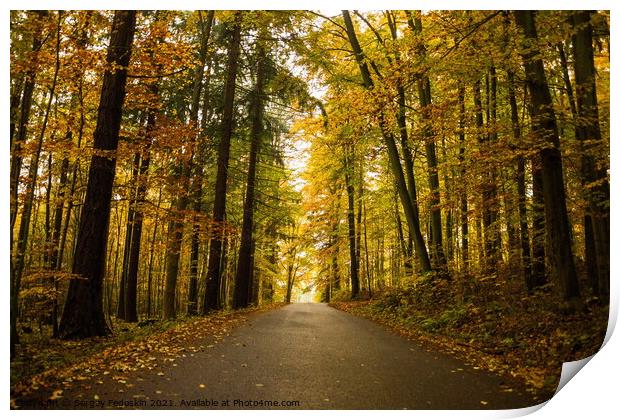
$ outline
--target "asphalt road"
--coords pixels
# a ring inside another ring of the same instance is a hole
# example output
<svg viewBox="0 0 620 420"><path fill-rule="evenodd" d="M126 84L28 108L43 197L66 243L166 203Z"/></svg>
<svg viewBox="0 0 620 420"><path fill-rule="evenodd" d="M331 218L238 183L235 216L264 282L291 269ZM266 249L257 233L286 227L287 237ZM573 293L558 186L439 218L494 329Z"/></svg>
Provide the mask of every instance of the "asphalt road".
<svg viewBox="0 0 620 420"><path fill-rule="evenodd" d="M101 404L105 408L114 408L114 404L145 403L145 408L223 408L370 409L490 409L527 407L534 404L532 397L511 385L512 391L506 392L508 386L502 378L470 367L452 357L425 349L420 345L403 338L372 322L321 304L292 304L279 309L250 317L247 323L236 329L222 341L188 357L178 359L176 366L169 366L159 375L154 371L134 372L133 388L122 393L106 384L94 387L86 393L66 395L62 403L73 404L83 398L86 407ZM93 402L93 395L98 395L98 400Z"/></svg>

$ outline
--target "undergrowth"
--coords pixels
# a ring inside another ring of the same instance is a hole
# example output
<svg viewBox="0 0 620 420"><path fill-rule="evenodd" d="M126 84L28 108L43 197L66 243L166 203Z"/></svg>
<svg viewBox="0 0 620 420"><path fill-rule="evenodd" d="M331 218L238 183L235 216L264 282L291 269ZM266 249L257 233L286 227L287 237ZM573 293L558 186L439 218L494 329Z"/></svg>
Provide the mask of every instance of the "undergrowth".
<svg viewBox="0 0 620 420"><path fill-rule="evenodd" d="M606 332L609 308L595 299L584 297L585 305L575 311L569 311L550 288L542 288L531 294L520 291L506 292L510 285L492 277L474 283L473 279L448 279L428 276L410 280L405 286L387 289L373 295L370 299L359 301L342 300L331 303L335 308L352 312L388 325L403 335L424 341L458 357L480 368L509 375L524 381L530 391L546 399L551 397L558 384L562 362L581 359L595 353L601 346ZM471 291L472 284L476 284L477 290Z"/></svg>

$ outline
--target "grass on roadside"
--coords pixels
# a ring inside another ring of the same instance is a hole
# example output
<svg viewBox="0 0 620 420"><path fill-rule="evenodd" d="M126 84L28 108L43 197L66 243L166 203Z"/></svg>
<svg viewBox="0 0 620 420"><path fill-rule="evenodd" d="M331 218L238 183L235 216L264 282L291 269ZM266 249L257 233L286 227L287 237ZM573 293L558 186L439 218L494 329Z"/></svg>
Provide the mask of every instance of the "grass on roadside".
<svg viewBox="0 0 620 420"><path fill-rule="evenodd" d="M567 311L554 293L547 289L542 289L532 294L500 293L498 287L495 292L474 294L468 297L458 293L459 288L444 279L424 278L403 288L388 289L368 300L334 302L331 306L383 323L405 336L417 339L459 358L476 367L511 376L525 382L529 391L546 400L552 396L558 384L562 362L581 359L595 353L601 346L606 332L608 316L608 307L590 299L581 311Z"/></svg>

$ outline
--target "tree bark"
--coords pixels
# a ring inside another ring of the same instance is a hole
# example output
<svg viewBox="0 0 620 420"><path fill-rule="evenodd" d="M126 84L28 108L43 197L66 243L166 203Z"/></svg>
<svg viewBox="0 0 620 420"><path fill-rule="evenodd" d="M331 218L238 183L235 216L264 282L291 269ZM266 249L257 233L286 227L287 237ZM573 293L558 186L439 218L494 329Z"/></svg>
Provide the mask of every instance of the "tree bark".
<svg viewBox="0 0 620 420"><path fill-rule="evenodd" d="M126 320L126 307L125 303L129 261L129 256L132 245L133 227L134 229L136 198L132 187L128 197L129 204L125 234L125 238L123 252L122 270L119 285L117 309L117 318L124 320ZM132 164L132 175L130 184L136 185L140 166L140 154L135 152ZM144 123L143 117L140 126Z"/></svg>
<svg viewBox="0 0 620 420"><path fill-rule="evenodd" d="M352 157L352 152L350 146L345 152L344 168L348 207L347 214L350 263L351 289L351 300L359 297L360 286L359 277L359 265L357 252L356 239L355 212L355 194L353 182L353 164L351 163Z"/></svg>
<svg viewBox="0 0 620 420"><path fill-rule="evenodd" d="M461 235L461 247L463 266L465 272L467 273L469 269L469 238L468 209L467 186L465 183L467 171L465 161L465 121L466 117L465 100L465 89L462 85L458 90L459 112L459 153L458 158L460 169L460 174L462 181L460 196L460 213Z"/></svg>
<svg viewBox="0 0 620 420"><path fill-rule="evenodd" d="M140 165L136 181L137 185L133 211L133 222L131 236L131 244L129 249L124 301L125 307L125 320L128 322L138 322L137 306L138 270L139 272L140 252L142 237L142 232L144 216L143 207L145 203L147 188L147 179L150 162L150 149L155 127L155 116L154 112L150 112L147 118L147 124L145 132L145 143L143 149L140 154Z"/></svg>
<svg viewBox="0 0 620 420"><path fill-rule="evenodd" d="M379 116L379 124L385 144L386 144L390 165L397 184L399 197L404 210L410 232L413 232L416 253L420 262L420 268L423 273L433 271L424 239L422 235L418 216L410 199L411 195L407 187L404 174L395 140L393 136L388 129L386 124L385 117L382 110L378 110ZM374 86L365 57L358 40L355 31L349 12L343 9L342 13L349 41L354 52L356 61L360 70L364 85L368 90L372 90Z"/></svg>
<svg viewBox="0 0 620 420"><path fill-rule="evenodd" d="M102 290L105 265L105 252L110 214L110 205L116 162L114 156L118 143L127 74L136 20L136 11L115 11L106 63L115 68L114 72L106 71L104 75L93 146L96 153L91 159L86 195L82 210L72 271L77 278L71 280L58 334L63 338L79 338L106 335L109 331L104 315Z"/></svg>
<svg viewBox="0 0 620 420"><path fill-rule="evenodd" d="M188 300L187 313L195 316L198 312L198 271L200 248L200 233L201 227L200 218L202 210L203 176L203 169L206 159L204 148L205 144L199 144L194 167L194 174L191 189L194 217L192 229L190 260L190 278L188 290ZM209 73L207 73L205 82L204 68L207 62L207 53L214 17L214 11L207 11L207 20L203 23L201 11L199 11L201 35L201 42L198 65L195 69L192 102L192 117L197 124L198 108L202 95L203 103L203 112L200 123L200 135L204 135L207 125L207 107L209 95Z"/></svg>
<svg viewBox="0 0 620 420"><path fill-rule="evenodd" d="M48 121L55 93L60 65L60 46L62 18L62 12L58 11L58 17L56 43L56 56L54 72L52 83L49 90L49 97L44 115L41 129L37 141L37 147L31 159L28 176L28 181L26 188L23 209L20 222L16 253L12 261L11 274L11 302L10 306L11 336L11 341L10 352L13 357L15 353L15 346L19 341L17 329L17 307L19 303L19 295L21 287L21 280L25 264L26 251L28 242L37 178L39 162Z"/></svg>
<svg viewBox="0 0 620 420"><path fill-rule="evenodd" d="M231 31L228 52L227 77L224 92L224 105L221 126L221 137L218 149L217 168L213 214L213 227L209 250L209 261L203 308L203 313L222 308L220 297L222 246L225 228L226 198L230 144L233 128L233 111L235 88L240 50L242 11L237 11Z"/></svg>
<svg viewBox="0 0 620 420"><path fill-rule="evenodd" d="M18 191L21 172L22 160L22 147L26 141L28 127L32 105L32 101L38 69L36 64L26 73L26 77L21 98L20 114L15 139L10 138L11 148L10 181L10 239L11 255L13 252L13 231L17 215L18 205ZM32 52L35 56L35 63L38 63L38 58L36 58L43 44L42 34L43 28L43 20L48 16L49 12L44 10L34 11L37 21L33 37Z"/></svg>
<svg viewBox="0 0 620 420"><path fill-rule="evenodd" d="M528 291L532 291L535 286L532 275L531 269L532 269L530 248L529 231L527 215L527 203L525 173L525 159L521 153L518 153L516 159L517 168L516 175L518 202L519 234L523 279L525 285ZM522 145L521 130L518 113L514 82L514 74L511 70L507 72L509 101L511 112L511 121L515 146Z"/></svg>
<svg viewBox="0 0 620 420"><path fill-rule="evenodd" d="M591 17L594 12L586 11L573 12L572 19L573 29L576 31L573 40L574 70L576 86L577 112L576 127L577 138L581 142L582 154L581 166L582 182L585 189L587 208L584 218L587 266L593 290L604 300L609 300L610 258L610 227L609 204L610 194L607 173L607 164L597 164L595 153L596 148L601 142L601 132L599 124L598 106L596 88L596 72L594 64L594 54L592 44L592 27L590 23Z"/></svg>
<svg viewBox="0 0 620 420"><path fill-rule="evenodd" d="M437 268L447 273L447 262L443 247L443 236L441 214L441 208L440 189L438 169L438 162L436 154L435 135L432 125L431 107L432 103L430 80L425 71L417 80L418 97L420 108L422 126L421 130L423 135L428 169L428 181L431 194L430 204L431 210L431 253L435 259ZM412 30L419 35L422 31L422 21L420 15L414 16ZM422 60L426 55L426 47L421 41L416 49Z"/></svg>
<svg viewBox="0 0 620 420"><path fill-rule="evenodd" d="M247 307L251 300L250 292L253 269L252 258L254 243L253 231L254 227L254 216L256 177L258 158L258 154L261 146L263 133L263 102L266 61L265 47L259 43L257 47L256 80L252 105L252 123L250 137L250 149L247 181L244 205L241 238L235 282L233 297L233 308L237 309Z"/></svg>
<svg viewBox="0 0 620 420"><path fill-rule="evenodd" d="M537 45L538 40L534 11L513 11L515 21L523 32L522 46L521 54L526 75L526 81L530 94L530 109L533 131L541 139L541 149L539 153L543 169L542 182L544 199L546 235L548 243L550 268L553 279L558 282L563 299L568 302L578 301L580 294L572 251L572 241L567 212L560 144L556 119L543 65Z"/></svg>

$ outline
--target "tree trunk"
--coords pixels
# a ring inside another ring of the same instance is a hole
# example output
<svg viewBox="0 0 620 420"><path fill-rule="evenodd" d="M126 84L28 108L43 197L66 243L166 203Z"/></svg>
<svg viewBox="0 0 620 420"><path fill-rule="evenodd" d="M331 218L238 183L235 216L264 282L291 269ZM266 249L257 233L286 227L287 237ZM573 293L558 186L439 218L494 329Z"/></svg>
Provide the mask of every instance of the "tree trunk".
<svg viewBox="0 0 620 420"><path fill-rule="evenodd" d="M355 206L354 208L355 195L353 181L353 164L351 163L352 155L351 149L344 152L345 155L344 169L347 195L348 207L347 215L350 262L351 288L351 300L359 297L360 286L359 277L359 266L356 247Z"/></svg>
<svg viewBox="0 0 620 420"><path fill-rule="evenodd" d="M155 219L152 238L150 243L149 256L148 272L147 283L147 317L150 318L152 314L152 293L153 271L154 263L155 247L155 243L157 235L157 231L159 226L159 216L160 215L156 214ZM162 189L160 185L157 203L157 208L159 208L161 204L161 197Z"/></svg>
<svg viewBox="0 0 620 420"><path fill-rule="evenodd" d="M516 22L524 34L521 53L526 74L526 81L530 94L532 124L533 131L540 137L542 148L539 153L541 159L543 172L542 177L542 183L544 199L546 236L548 243L550 268L553 279L557 281L564 300L570 302L578 301L580 294L572 251L572 241L567 212L560 145L555 115L542 61L537 46L538 39L533 11L513 11Z"/></svg>
<svg viewBox="0 0 620 420"><path fill-rule="evenodd" d="M150 164L150 147L155 127L155 115L151 112L147 118L146 135L146 142L141 153L141 160L137 180L137 189L134 202L133 217L133 223L131 235L131 243L128 255L128 262L125 289L125 320L128 322L138 322L137 305L137 298L138 276L140 257L140 251L144 214L142 209L145 202L147 187L147 175Z"/></svg>
<svg viewBox="0 0 620 420"><path fill-rule="evenodd" d="M467 169L465 163L465 121L466 117L465 102L465 87L459 87L458 97L459 105L459 154L458 158L460 169L460 174L462 182L460 196L460 212L461 234L461 247L463 266L465 272L469 271L469 239L468 210L467 187L465 183Z"/></svg>
<svg viewBox="0 0 620 420"><path fill-rule="evenodd" d="M413 232L413 236L417 255L420 262L421 271L424 273L432 271L432 268L425 242L421 232L418 215L417 215L410 197L410 193L407 187L404 174L395 140L393 136L388 129L384 114L382 110L378 110L379 114L379 123L383 138L386 145L391 168L397 184L399 197L405 213L410 232ZM358 40L355 31L349 12L343 9L342 13L347 32L348 39L355 54L355 58L361 73L364 85L368 90L372 90L374 86L365 57Z"/></svg>
<svg viewBox="0 0 620 420"><path fill-rule="evenodd" d="M234 96L240 50L242 11L236 11L235 18L230 34L230 42L228 50L228 58L226 82L224 92L224 103L221 127L221 137L218 149L217 168L213 214L213 222L214 226L210 242L209 262L207 276L207 282L203 307L203 313L221 308L220 294L221 276L222 244L225 231L226 196L228 173L228 165L230 150L230 142L233 130Z"/></svg>
<svg viewBox="0 0 620 420"><path fill-rule="evenodd" d="M10 138L11 148L10 181L10 239L11 255L13 252L13 232L18 210L18 195L19 181L21 173L22 159L22 148L27 138L27 132L32 105L32 101L38 69L35 65L26 74L26 78L23 89L20 110L20 114L15 139ZM43 43L42 37L43 25L43 20L48 16L49 12L44 10L34 11L37 21L33 36L32 53L37 55Z"/></svg>
<svg viewBox="0 0 620 420"><path fill-rule="evenodd" d="M494 192L495 188L491 173L487 171L483 171L482 188L482 217L484 252L484 271L490 273L495 273L498 259L497 230L494 207ZM481 95L481 83L478 79L474 84L473 91L474 95L475 116L478 140L482 154L488 160L490 151L489 148L489 136L488 132L484 127L484 122ZM492 165L487 160L484 165ZM488 119L490 115L487 115L487 124L489 123Z"/></svg>
<svg viewBox="0 0 620 420"><path fill-rule="evenodd" d="M417 79L417 86L421 117L422 128L421 129L424 140L428 171L428 181L431 194L430 203L431 208L430 212L431 216L431 253L435 259L435 263L440 270L447 272L447 263L443 247L443 238L441 214L441 208L440 189L438 169L438 162L436 154L435 135L432 125L431 107L432 101L430 81L425 72L422 76ZM422 30L422 21L419 14L414 17L412 30L417 34L421 34ZM426 48L421 41L416 49L422 60L426 55Z"/></svg>
<svg viewBox="0 0 620 420"><path fill-rule="evenodd" d="M576 129L577 136L581 143L582 152L581 171L583 184L586 191L587 210L584 218L587 265L593 288L598 295L605 300L609 300L610 256L610 228L609 205L610 194L607 173L607 164L597 165L595 151L601 142L595 78L596 74L592 41L592 27L590 23L592 12L588 11L579 11L572 14L573 28L576 32L573 38L574 64L574 70L576 85L577 110Z"/></svg>
<svg viewBox="0 0 620 420"><path fill-rule="evenodd" d="M200 232L201 226L199 220L199 215L201 210L203 167L206 161L203 144L198 144L197 158L194 167L194 176L191 188L194 216L192 231L190 261L190 278L188 290L188 300L187 313L195 316L198 312L198 265L200 246ZM191 114L190 118L191 122L197 125L198 115L198 109L201 97L204 75L204 68L207 61L207 52L214 16L214 11L210 10L207 14L207 21L203 23L201 11L198 11L201 24L201 41L199 57L199 63L195 68L192 98ZM204 92L203 112L201 123L200 135L204 135L207 118L205 114L206 110L206 105L209 93L208 88L208 75L205 83Z"/></svg>
<svg viewBox="0 0 620 420"><path fill-rule="evenodd" d="M532 269L529 238L529 231L527 215L527 203L525 173L525 157L520 153L518 153L516 159L517 166L516 175L518 201L519 235L521 254L522 270L524 283L528 291L532 291L535 285L533 281L531 269ZM514 83L514 74L510 70L507 75L508 83L509 102L511 111L511 120L513 132L513 139L517 148L522 144L521 133Z"/></svg>
<svg viewBox="0 0 620 420"><path fill-rule="evenodd" d="M246 308L250 302L250 289L253 270L252 257L254 246L254 240L253 236L256 177L259 150L261 146L263 131L263 102L266 61L265 47L259 43L257 47L256 82L253 101L252 122L250 137L250 150L246 191L243 212L243 219L240 245L233 297L233 309Z"/></svg>
<svg viewBox="0 0 620 420"><path fill-rule="evenodd" d="M104 318L102 289L105 266L105 252L110 214L110 205L116 162L114 156L118 143L128 66L135 27L136 11L115 11L107 58L107 62L115 71L106 71L104 75L93 147L98 153L92 156L85 199L81 216L74 259L73 273L77 278L71 280L67 297L59 329L59 335L63 338L78 338L105 335L110 331Z"/></svg>
<svg viewBox="0 0 620 420"><path fill-rule="evenodd" d="M56 43L56 56L54 72L52 83L49 92L49 97L43 119L42 125L37 142L37 147L31 159L24 201L23 209L21 217L16 252L11 269L11 301L10 305L11 337L11 342L10 351L12 357L15 353L15 346L19 341L17 329L17 307L19 303L19 295L21 287L21 280L25 264L26 250L28 241L35 191L37 183L38 166L50 112L54 98L60 64L60 47L62 16L62 12L58 11L58 17Z"/></svg>
<svg viewBox="0 0 620 420"><path fill-rule="evenodd" d="M136 196L135 195L132 187L130 187L130 192L128 196L129 205L125 233L125 238L123 250L123 254L122 271L119 284L117 311L117 318L124 320L126 320L126 307L125 302L129 260L129 256L132 245L132 239L135 217ZM132 167L132 175L130 185L136 186L137 182L140 166L140 154L135 152ZM141 118L141 127L144 122L144 118Z"/></svg>

